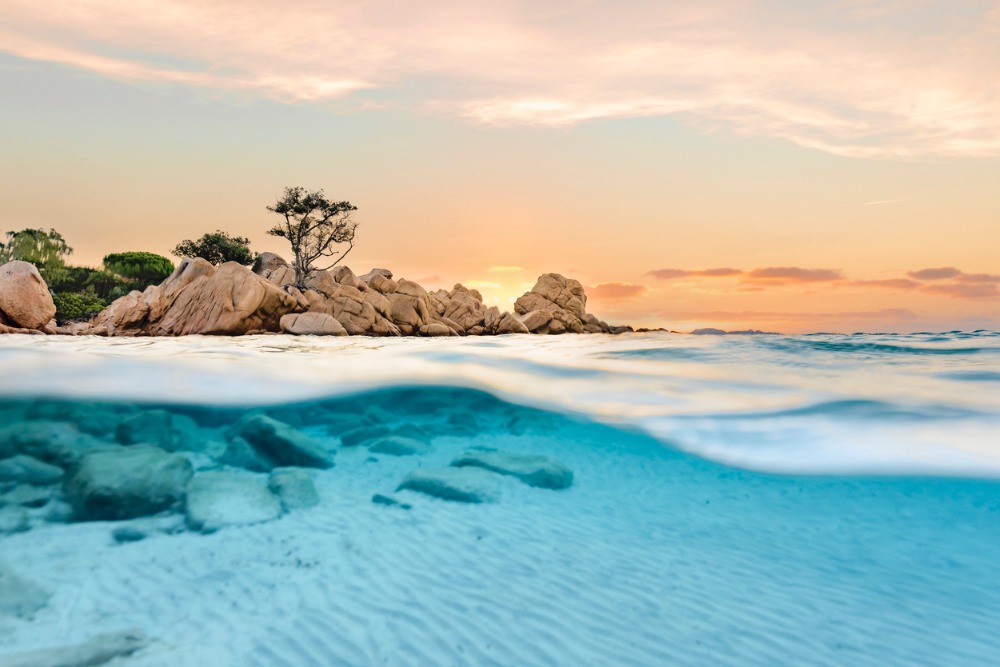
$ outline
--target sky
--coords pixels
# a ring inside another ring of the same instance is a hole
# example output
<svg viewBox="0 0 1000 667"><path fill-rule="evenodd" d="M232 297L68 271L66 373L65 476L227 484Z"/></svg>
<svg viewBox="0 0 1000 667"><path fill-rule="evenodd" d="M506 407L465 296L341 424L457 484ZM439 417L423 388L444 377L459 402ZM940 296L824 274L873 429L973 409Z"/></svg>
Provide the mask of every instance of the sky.
<svg viewBox="0 0 1000 667"><path fill-rule="evenodd" d="M846 0L783 2L777 0L466 2L307 1L51 0L41 3L0 0L0 232L31 227L56 228L74 249L71 263L96 266L109 251L144 250L167 255L178 241L218 229L250 238L254 250L290 254L282 240L264 234L276 220L266 209L288 185L320 190L357 205L358 243L347 262L358 274L382 266L432 289L464 283L505 309L544 272L560 272L585 284L589 311L613 322L686 331L702 327L780 331L932 331L1000 329L1000 8L998 0Z"/></svg>

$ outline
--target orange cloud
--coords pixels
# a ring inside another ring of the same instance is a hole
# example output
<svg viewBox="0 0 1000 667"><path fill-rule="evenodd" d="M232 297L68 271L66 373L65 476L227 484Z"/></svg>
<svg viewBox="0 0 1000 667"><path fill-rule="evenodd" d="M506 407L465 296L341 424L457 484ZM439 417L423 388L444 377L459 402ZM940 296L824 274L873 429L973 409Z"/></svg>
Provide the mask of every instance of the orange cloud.
<svg viewBox="0 0 1000 667"><path fill-rule="evenodd" d="M587 293L589 297L595 298L601 300L621 300L637 298L644 295L649 289L645 286L616 281L593 285L587 288Z"/></svg>
<svg viewBox="0 0 1000 667"><path fill-rule="evenodd" d="M860 280L855 280L850 283L851 286L870 288L903 289L916 289L921 286L919 282L905 278L897 279Z"/></svg>
<svg viewBox="0 0 1000 667"><path fill-rule="evenodd" d="M954 267L941 267L939 268L931 268L908 272L908 275L912 278L920 280L938 280L954 278L963 275L961 271Z"/></svg>
<svg viewBox="0 0 1000 667"><path fill-rule="evenodd" d="M728 268L715 268L699 270L684 270L667 268L649 271L647 275L663 280L669 280L686 277L727 277L740 275L744 272L740 269Z"/></svg>
<svg viewBox="0 0 1000 667"><path fill-rule="evenodd" d="M746 275L752 280L785 282L789 283L804 282L828 282L843 279L842 271L834 269L808 269L797 267L769 267L752 270Z"/></svg>
<svg viewBox="0 0 1000 667"><path fill-rule="evenodd" d="M887 308L869 311L854 311L819 313L815 312L747 311L672 311L659 313L669 321L712 321L728 323L755 321L816 321L839 320L872 319L905 320L915 319L919 316L911 310L903 308Z"/></svg>

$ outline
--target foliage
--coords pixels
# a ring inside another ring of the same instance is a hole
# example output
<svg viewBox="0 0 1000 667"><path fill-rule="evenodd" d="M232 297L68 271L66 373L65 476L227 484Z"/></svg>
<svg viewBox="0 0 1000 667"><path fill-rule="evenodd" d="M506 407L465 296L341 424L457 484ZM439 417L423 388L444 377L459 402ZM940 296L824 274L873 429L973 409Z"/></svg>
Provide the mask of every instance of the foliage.
<svg viewBox="0 0 1000 667"><path fill-rule="evenodd" d="M339 256L327 269L342 261L353 248L357 223L351 219L351 214L358 209L347 201L334 202L327 199L322 190L310 192L301 187L285 188L282 198L278 199L275 205L266 209L283 217L283 221L266 232L270 235L283 238L290 242L294 257L293 264L296 275L296 286L304 289L306 276L314 268L314 263L321 258ZM335 248L346 243L349 247L342 253Z"/></svg>
<svg viewBox="0 0 1000 667"><path fill-rule="evenodd" d="M41 229L28 228L17 232L10 231L6 233L7 243L0 243L0 265L16 259L34 264L43 278L47 283L57 279L65 269L65 258L73 252L61 235L52 228L47 232Z"/></svg>
<svg viewBox="0 0 1000 667"><path fill-rule="evenodd" d="M207 233L197 240L185 240L179 243L172 252L175 256L184 257L199 257L205 259L214 265L218 265L227 262L234 261L242 265L249 265L255 260L256 254L249 249L249 239L238 236L232 236L218 229L215 233Z"/></svg>
<svg viewBox="0 0 1000 667"><path fill-rule="evenodd" d="M83 292L57 292L53 294L53 300L56 306L56 318L58 322L63 323L67 321L89 318L98 313L108 305L108 301L103 299L92 291Z"/></svg>
<svg viewBox="0 0 1000 667"><path fill-rule="evenodd" d="M158 284L170 276L174 269L173 263L168 258L149 252L131 251L106 255L103 259L104 267L110 272L123 279L135 288L144 287L153 284Z"/></svg>

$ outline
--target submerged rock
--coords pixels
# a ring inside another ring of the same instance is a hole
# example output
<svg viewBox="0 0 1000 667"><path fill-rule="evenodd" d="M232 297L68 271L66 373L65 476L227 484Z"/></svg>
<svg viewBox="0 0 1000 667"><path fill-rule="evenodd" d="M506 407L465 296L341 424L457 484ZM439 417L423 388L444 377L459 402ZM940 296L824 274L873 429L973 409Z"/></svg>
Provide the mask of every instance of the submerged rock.
<svg viewBox="0 0 1000 667"><path fill-rule="evenodd" d="M278 498L270 491L267 478L240 471L223 470L199 473L188 484L186 498L186 515L189 528L207 533L214 532L226 527L266 522L279 518L282 513L282 507Z"/></svg>
<svg viewBox="0 0 1000 667"><path fill-rule="evenodd" d="M262 414L254 414L243 418L234 427L230 433L230 438L240 437L267 461L273 462L274 467L281 466L323 468L330 468L334 466L333 456L311 438L288 425Z"/></svg>
<svg viewBox="0 0 1000 667"><path fill-rule="evenodd" d="M500 474L514 477L526 484L534 487L558 490L569 488L573 482L573 473L563 464L544 456L485 451L472 451L464 454L453 461L451 465L457 467L476 467Z"/></svg>
<svg viewBox="0 0 1000 667"><path fill-rule="evenodd" d="M137 630L128 631L98 636L84 643L68 647L49 649L10 656L3 659L2 667L99 667L108 663L121 664L117 659L130 656L147 647L151 642L144 634Z"/></svg>
<svg viewBox="0 0 1000 667"><path fill-rule="evenodd" d="M20 507L10 506L0 506L0 536L14 534L24 532L30 529L31 525L29 516L26 510Z"/></svg>
<svg viewBox="0 0 1000 667"><path fill-rule="evenodd" d="M309 471L301 468L280 468L272 471L269 477L268 484L269 489L279 498L285 511L290 511L296 509L304 509L316 506L321 502Z"/></svg>
<svg viewBox="0 0 1000 667"><path fill-rule="evenodd" d="M45 463L31 456L20 454L0 461L0 483L11 482L41 486L60 483L65 475L63 468Z"/></svg>
<svg viewBox="0 0 1000 667"><path fill-rule="evenodd" d="M146 445L108 446L85 455L66 485L66 497L73 509L75 517L80 520L118 520L150 515L171 508L183 499L185 487L193 473L190 461L178 454L171 454L157 447Z"/></svg>
<svg viewBox="0 0 1000 667"><path fill-rule="evenodd" d="M421 468L413 471L407 475L396 490L412 490L445 500L469 503L485 503L494 502L499 499L500 491L497 475L477 467L444 467L440 468Z"/></svg>
<svg viewBox="0 0 1000 667"><path fill-rule="evenodd" d="M372 498L372 504L396 507L406 510L412 509L412 505L400 501L392 497L381 494L374 494Z"/></svg>
<svg viewBox="0 0 1000 667"><path fill-rule="evenodd" d="M39 508L44 506L52 499L53 495L51 488L46 488L38 487L26 484L20 484L12 490L0 496L0 504L12 505L33 508Z"/></svg>
<svg viewBox="0 0 1000 667"><path fill-rule="evenodd" d="M94 438L81 434L75 425L70 423L39 421L28 421L0 429L0 457L5 458L21 454L30 456L50 464L66 467L76 464L83 455L101 444Z"/></svg>
<svg viewBox="0 0 1000 667"><path fill-rule="evenodd" d="M387 435L391 433L391 429L382 425L374 425L356 428L341 433L339 437L343 447L354 447Z"/></svg>
<svg viewBox="0 0 1000 667"><path fill-rule="evenodd" d="M185 415L178 415L162 409L141 410L142 411L127 417L120 422L116 430L117 440L123 445L142 444L151 444L168 451L187 450L200 452L202 441L200 430L194 420Z"/></svg>
<svg viewBox="0 0 1000 667"><path fill-rule="evenodd" d="M376 454L384 454L394 456L406 456L426 453L431 447L425 442L412 438L394 435L390 435L376 440L368 447L369 451Z"/></svg>
<svg viewBox="0 0 1000 667"><path fill-rule="evenodd" d="M0 617L30 618L38 611L48 604L51 594L35 584L18 576L4 563L0 561ZM0 659L0 664L8 664ZM37 663L22 663L34 665Z"/></svg>

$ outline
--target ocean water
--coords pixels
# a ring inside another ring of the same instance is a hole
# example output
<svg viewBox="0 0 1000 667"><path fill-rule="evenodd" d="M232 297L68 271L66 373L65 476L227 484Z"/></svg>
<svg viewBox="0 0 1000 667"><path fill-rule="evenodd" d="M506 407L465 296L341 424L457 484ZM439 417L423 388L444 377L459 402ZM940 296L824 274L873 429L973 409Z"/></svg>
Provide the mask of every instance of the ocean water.
<svg viewBox="0 0 1000 667"><path fill-rule="evenodd" d="M217 468L228 428L249 412L263 412L319 442L335 457L336 467L312 475L321 503L263 523L225 528L209 535L186 529L179 511L154 519L167 528L148 530L149 521L70 521L57 488L47 506L28 509L26 527L0 536L0 562L52 594L48 604L28 618L0 617L0 664L123 630L137 630L150 639L144 648L116 665L997 665L1000 654L1000 333L980 331L906 335L692 336L661 333L623 336L511 337L439 340L284 337L125 339L0 336L0 443L41 422L67 424L93 440L115 442L117 422L144 410L165 410L186 426L177 445L199 473ZM573 485L565 490L541 489L498 476L496 502L470 505L396 488L415 469L445 466L466 451L483 449L546 456L573 470ZM408 456L388 456L340 439L359 425L415 435L427 448ZM142 541L119 541L113 535L125 525L148 532ZM372 503L378 493L400 505Z"/></svg>

